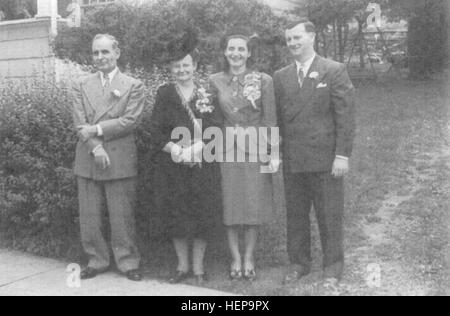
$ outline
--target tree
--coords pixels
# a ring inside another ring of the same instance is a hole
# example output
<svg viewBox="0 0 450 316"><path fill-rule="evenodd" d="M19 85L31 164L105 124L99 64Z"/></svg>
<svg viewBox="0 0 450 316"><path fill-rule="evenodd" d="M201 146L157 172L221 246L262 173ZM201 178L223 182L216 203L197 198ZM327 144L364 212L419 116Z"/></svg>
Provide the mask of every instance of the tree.
<svg viewBox="0 0 450 316"><path fill-rule="evenodd" d="M410 71L410 76L417 79L426 78L435 73L442 72L448 61L448 20L449 4L447 0L391 0L391 9L390 13L392 18L400 17L408 19L408 52L409 58L408 63Z"/></svg>
<svg viewBox="0 0 450 316"><path fill-rule="evenodd" d="M346 48L348 43L350 31L349 24L355 17L361 17L357 20L359 24L359 29L361 32L365 24L364 13L370 1L371 0L308 0L305 4L293 12L300 15L306 11L309 19L315 23L318 31L317 42L318 48L323 47L323 52L326 57L328 47L327 42L331 42L327 38L330 29L334 48L334 58L344 63Z"/></svg>
<svg viewBox="0 0 450 316"><path fill-rule="evenodd" d="M156 65L163 65L166 59L168 43L179 35L184 28L188 25L197 29L200 35L200 44L201 60L203 65L212 65L216 70L220 69L220 62L223 56L220 46L220 41L228 29L242 25L259 35L259 46L255 54L258 69L271 73L285 64L285 57L283 53L282 44L278 39L283 32L284 19L275 15L269 7L255 0L181 0L161 1L163 0L136 7L119 4L114 4L93 8L87 11L82 20L82 27L77 29L61 29L55 43L55 51L59 57L71 59L83 64L90 63L90 41L95 34L107 32L117 37L122 45L122 56L120 61L122 66L141 67L151 69Z"/></svg>
<svg viewBox="0 0 450 316"><path fill-rule="evenodd" d="M0 10L5 14L6 20L11 20L25 18L30 18L36 15L37 11L37 4L36 0L0 0Z"/></svg>

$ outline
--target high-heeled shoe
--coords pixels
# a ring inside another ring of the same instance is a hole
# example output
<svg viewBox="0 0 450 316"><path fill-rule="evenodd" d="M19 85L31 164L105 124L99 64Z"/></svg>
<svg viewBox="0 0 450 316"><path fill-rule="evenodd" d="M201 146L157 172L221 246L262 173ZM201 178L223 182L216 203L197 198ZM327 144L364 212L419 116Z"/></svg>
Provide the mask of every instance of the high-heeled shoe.
<svg viewBox="0 0 450 316"><path fill-rule="evenodd" d="M246 270L244 276L244 278L248 281L252 282L256 281L257 277L256 271L253 269L251 270Z"/></svg>
<svg viewBox="0 0 450 316"><path fill-rule="evenodd" d="M206 285L204 284L208 282L208 278L207 274L198 274L200 275L195 275L195 285L200 287Z"/></svg>
<svg viewBox="0 0 450 316"><path fill-rule="evenodd" d="M168 282L171 284L177 284L182 282L190 278L191 275L190 272L177 271L169 278Z"/></svg>
<svg viewBox="0 0 450 316"><path fill-rule="evenodd" d="M229 277L230 277L230 280L234 281L238 281L242 279L243 277L242 270L238 269L231 269Z"/></svg>

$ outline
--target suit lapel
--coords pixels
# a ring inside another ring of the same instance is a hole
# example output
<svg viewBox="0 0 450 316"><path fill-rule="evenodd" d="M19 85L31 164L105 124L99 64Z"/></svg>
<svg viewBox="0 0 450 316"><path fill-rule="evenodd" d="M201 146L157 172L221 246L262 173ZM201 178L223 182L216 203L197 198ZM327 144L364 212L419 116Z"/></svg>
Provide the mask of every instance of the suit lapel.
<svg viewBox="0 0 450 316"><path fill-rule="evenodd" d="M318 74L320 74L319 68L320 58L319 56L316 56L310 68L306 77L302 88L301 91L303 102L304 104L308 104L314 94L319 79L319 75L315 78L311 78L313 73Z"/></svg>
<svg viewBox="0 0 450 316"><path fill-rule="evenodd" d="M307 75L304 81L301 90L298 80L297 68L295 62L292 68L294 73L295 79L291 79L291 73L289 76L289 81L292 81L298 87L296 93L291 87L288 93L289 93L291 100L291 104L293 105L291 109L287 109L286 114L289 121L294 120L297 116L301 114L305 108L309 105L311 100L314 95L317 85L320 81L324 74L321 72L320 65L321 57L317 55L312 63ZM311 75L317 73L317 77Z"/></svg>
<svg viewBox="0 0 450 316"><path fill-rule="evenodd" d="M285 80L287 94L290 100L291 100L290 105L286 107L285 112L287 117L289 118L294 116L300 111L302 106L303 106L302 102L298 102L301 98L301 91L300 86L298 80L297 68L295 63L288 69L287 73L286 82Z"/></svg>
<svg viewBox="0 0 450 316"><path fill-rule="evenodd" d="M94 76L91 77L93 78L86 82L84 89L85 93L90 105L95 112L98 113L100 112L106 107L103 96L103 88L101 82L100 74L98 73Z"/></svg>
<svg viewBox="0 0 450 316"><path fill-rule="evenodd" d="M95 123L98 123L101 118L113 108L117 105L117 104L127 92L129 88L126 84L124 77L119 70L111 82L110 91L107 95L103 95L103 88L101 88L100 93L102 95L102 99L105 104L104 108L96 114L95 119ZM121 95L115 95L116 91Z"/></svg>

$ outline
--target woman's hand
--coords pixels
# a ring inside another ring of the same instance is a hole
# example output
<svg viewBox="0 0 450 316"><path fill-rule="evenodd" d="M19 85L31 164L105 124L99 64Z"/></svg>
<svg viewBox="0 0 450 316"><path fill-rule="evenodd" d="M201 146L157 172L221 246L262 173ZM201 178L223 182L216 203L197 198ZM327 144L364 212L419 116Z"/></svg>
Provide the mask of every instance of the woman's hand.
<svg viewBox="0 0 450 316"><path fill-rule="evenodd" d="M182 161L183 148L180 146L176 144L171 144L170 152L172 159L175 163L181 163Z"/></svg>
<svg viewBox="0 0 450 316"><path fill-rule="evenodd" d="M278 171L281 164L281 160L279 159L271 159L269 163L269 167L272 172L273 173L279 172Z"/></svg>
<svg viewBox="0 0 450 316"><path fill-rule="evenodd" d="M202 162L202 155L204 146L205 146L203 142L198 142L193 145L189 147L183 149L181 156L181 161L185 163L193 163L197 164Z"/></svg>

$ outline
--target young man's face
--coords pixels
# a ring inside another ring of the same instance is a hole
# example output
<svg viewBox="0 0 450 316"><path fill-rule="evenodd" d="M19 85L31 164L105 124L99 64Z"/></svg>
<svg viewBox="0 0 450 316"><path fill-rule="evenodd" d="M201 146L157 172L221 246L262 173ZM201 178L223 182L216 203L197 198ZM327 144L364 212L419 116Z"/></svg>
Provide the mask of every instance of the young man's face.
<svg viewBox="0 0 450 316"><path fill-rule="evenodd" d="M113 41L107 38L99 38L93 42L92 48L93 56L93 60L98 69L99 70L105 73L108 73L112 71L116 68L118 60L120 56L120 49L114 49Z"/></svg>
<svg viewBox="0 0 450 316"><path fill-rule="evenodd" d="M286 30L286 33L285 33L287 45L292 55L296 58L300 58L311 51L314 47L315 41L315 33L307 32L304 24L300 24L295 27L291 29Z"/></svg>

